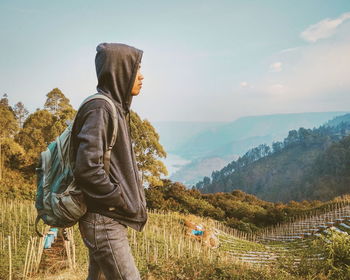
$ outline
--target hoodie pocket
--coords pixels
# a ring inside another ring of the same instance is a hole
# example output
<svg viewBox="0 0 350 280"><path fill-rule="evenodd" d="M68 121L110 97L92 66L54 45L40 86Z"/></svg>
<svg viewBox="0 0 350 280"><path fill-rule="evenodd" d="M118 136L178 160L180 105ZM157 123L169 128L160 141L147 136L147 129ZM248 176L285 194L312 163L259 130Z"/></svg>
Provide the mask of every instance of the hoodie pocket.
<svg viewBox="0 0 350 280"><path fill-rule="evenodd" d="M124 192L120 184L115 184L119 190L118 191L116 196L115 197L115 202L111 208L110 206L111 211L114 207L116 209L120 209L124 211L126 211L128 208L128 206L125 200L124 196Z"/></svg>
<svg viewBox="0 0 350 280"><path fill-rule="evenodd" d="M122 187L118 199L118 206L116 210L118 213L129 217L133 217L137 215L139 212L141 202L140 201L138 191L137 189L131 188L126 189Z"/></svg>

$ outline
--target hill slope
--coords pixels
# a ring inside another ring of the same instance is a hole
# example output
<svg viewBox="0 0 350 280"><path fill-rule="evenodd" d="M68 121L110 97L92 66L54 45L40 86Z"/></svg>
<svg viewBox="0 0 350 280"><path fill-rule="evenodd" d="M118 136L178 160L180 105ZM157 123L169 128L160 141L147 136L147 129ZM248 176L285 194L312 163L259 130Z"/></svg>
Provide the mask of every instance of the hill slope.
<svg viewBox="0 0 350 280"><path fill-rule="evenodd" d="M240 118L232 122L224 123L174 122L159 122L153 123L160 135L160 141L164 146L170 156L170 160L165 161L171 173L170 179L181 182L188 186L193 185L205 176L210 175L213 170L218 170L231 161L242 155L248 150L260 144L283 140L289 130L296 129L300 127L309 128L317 127L333 117L342 114L341 112L324 112L320 113L281 114L273 115L251 116ZM188 163L184 162L179 165L171 159L172 154L191 161ZM173 164L177 164L176 168L172 168Z"/></svg>
<svg viewBox="0 0 350 280"><path fill-rule="evenodd" d="M256 195L260 198L270 201L282 201L312 199L326 200L349 192L348 187L350 180L350 136L338 141L350 132L350 123L343 122L335 127L329 126L323 126L318 129L310 130L302 129L291 131L283 143L274 143L272 150L267 146L262 145L249 151L241 158L217 172L213 172L211 181L206 183L200 182L196 185L200 190L207 193L223 191L227 192L237 189Z"/></svg>

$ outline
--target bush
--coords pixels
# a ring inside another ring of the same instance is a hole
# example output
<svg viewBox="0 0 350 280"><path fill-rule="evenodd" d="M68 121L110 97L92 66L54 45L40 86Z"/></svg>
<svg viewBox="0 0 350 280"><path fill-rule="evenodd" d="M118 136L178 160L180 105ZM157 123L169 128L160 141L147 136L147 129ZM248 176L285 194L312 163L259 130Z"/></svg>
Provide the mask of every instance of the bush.
<svg viewBox="0 0 350 280"><path fill-rule="evenodd" d="M321 262L319 269L328 275L328 279L332 279L343 280L350 279L350 236L344 233L339 232L334 230L330 230L328 234L322 236L314 242L313 247L316 248L322 248L324 256L324 261Z"/></svg>

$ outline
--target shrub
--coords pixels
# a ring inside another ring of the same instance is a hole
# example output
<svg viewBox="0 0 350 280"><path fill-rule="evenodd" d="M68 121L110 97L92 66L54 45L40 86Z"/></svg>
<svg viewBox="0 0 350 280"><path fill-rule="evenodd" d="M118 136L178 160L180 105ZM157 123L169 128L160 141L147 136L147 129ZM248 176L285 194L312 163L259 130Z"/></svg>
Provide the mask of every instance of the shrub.
<svg viewBox="0 0 350 280"><path fill-rule="evenodd" d="M343 280L350 279L350 236L345 233L342 233L334 230L330 230L327 234L323 235L318 239L314 242L313 246L317 248L322 248L324 256L324 261L320 263L321 269L328 275L329 279L336 279L338 280L345 279Z"/></svg>

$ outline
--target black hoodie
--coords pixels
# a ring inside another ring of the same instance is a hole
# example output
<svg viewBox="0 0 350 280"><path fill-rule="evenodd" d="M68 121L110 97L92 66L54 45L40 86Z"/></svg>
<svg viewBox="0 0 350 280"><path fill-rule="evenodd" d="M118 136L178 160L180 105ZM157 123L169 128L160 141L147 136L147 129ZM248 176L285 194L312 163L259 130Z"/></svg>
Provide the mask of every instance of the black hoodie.
<svg viewBox="0 0 350 280"><path fill-rule="evenodd" d="M103 156L111 141L113 129L112 110L106 100L98 99L90 101L80 108L75 120L72 133L73 155L75 159L74 172L75 179L82 190L86 199L88 211L103 214L135 229L141 231L147 220L146 205L144 191L137 167L135 156L131 143L130 126L127 121L127 117L131 118L129 111L132 99L131 91L142 56L142 51L123 44L103 43L97 46L97 52L95 60L96 70L98 80L97 91L111 98L117 108L118 120L118 130L116 142L112 150L109 175L104 171Z"/></svg>

